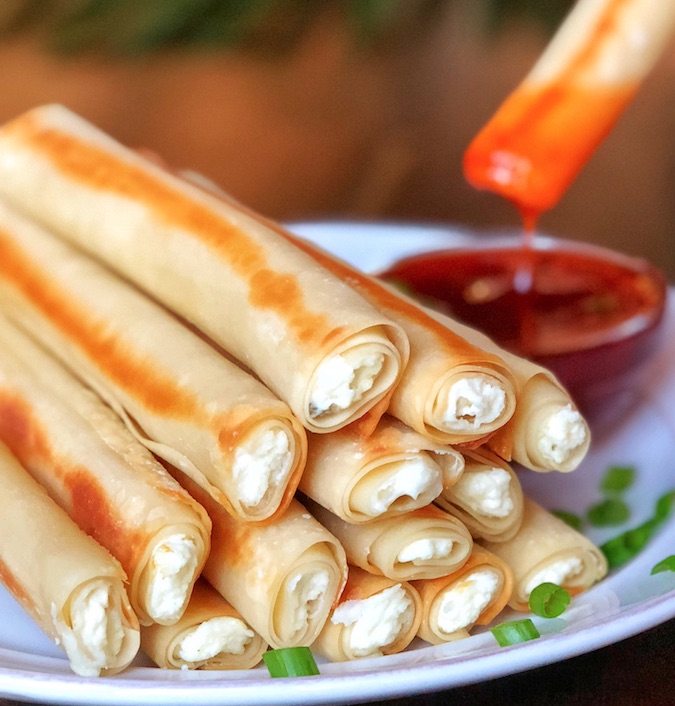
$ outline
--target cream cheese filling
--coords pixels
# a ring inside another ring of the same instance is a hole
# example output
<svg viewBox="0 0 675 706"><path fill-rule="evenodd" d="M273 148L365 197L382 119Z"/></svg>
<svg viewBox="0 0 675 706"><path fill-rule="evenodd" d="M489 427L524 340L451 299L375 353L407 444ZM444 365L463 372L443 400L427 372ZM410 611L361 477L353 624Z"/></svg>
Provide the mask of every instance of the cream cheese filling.
<svg viewBox="0 0 675 706"><path fill-rule="evenodd" d="M511 495L511 476L507 471L501 468L489 468L484 470L467 472L463 474L452 488L452 496L467 508L479 515L483 516L501 518L507 517L514 510L514 504Z"/></svg>
<svg viewBox="0 0 675 706"><path fill-rule="evenodd" d="M176 654L179 659L188 663L202 663L222 654L241 655L254 636L253 631L239 618L227 616L208 619L185 633L176 648Z"/></svg>
<svg viewBox="0 0 675 706"><path fill-rule="evenodd" d="M318 367L313 380L314 384L310 396L309 410L311 418L316 418L326 413L333 413L349 409L354 404L359 402L365 393L371 389L384 366L384 355L380 353L371 353L351 361L343 355L335 355L323 361Z"/></svg>
<svg viewBox="0 0 675 706"><path fill-rule="evenodd" d="M445 428L455 431L474 431L485 425L496 421L504 411L506 406L506 394L503 388L480 376L474 376L461 379L454 383L450 387L442 416L442 423Z"/></svg>
<svg viewBox="0 0 675 706"><path fill-rule="evenodd" d="M182 534L176 534L168 537L154 548L151 559L150 581L148 590L147 611L152 619L159 622L170 622L180 617L193 583L198 563L198 551L193 540Z"/></svg>
<svg viewBox="0 0 675 706"><path fill-rule="evenodd" d="M569 580L579 575L583 569L583 561L578 557L574 556L553 562L532 576L525 586L524 592L526 597L538 586L543 583L553 583L559 586L565 586Z"/></svg>
<svg viewBox="0 0 675 706"><path fill-rule="evenodd" d="M366 515L373 517L381 516L395 506L401 510L412 509L431 503L443 490L442 477L437 465L427 457L419 456L395 464L363 478L352 490L350 503L353 508Z"/></svg>
<svg viewBox="0 0 675 706"><path fill-rule="evenodd" d="M290 577L285 586L285 605L287 609L286 617L288 621L284 633L290 637L306 631L315 618L324 608L325 599L330 583L330 576L327 570L319 569L314 571L305 571Z"/></svg>
<svg viewBox="0 0 675 706"><path fill-rule="evenodd" d="M251 508L258 506L269 494L285 484L291 470L293 460L292 443L285 429L267 429L262 434L252 435L251 439L236 449L232 472L238 498L242 505Z"/></svg>
<svg viewBox="0 0 675 706"><path fill-rule="evenodd" d="M404 545L399 552L396 559L400 563L437 560L444 559L450 556L454 544L452 540L447 538L431 538L427 539L419 539Z"/></svg>
<svg viewBox="0 0 675 706"><path fill-rule="evenodd" d="M499 578L496 572L488 569L482 569L470 573L443 593L438 609L437 618L439 631L450 634L473 625L485 609L493 600L499 588Z"/></svg>
<svg viewBox="0 0 675 706"><path fill-rule="evenodd" d="M70 608L70 627L55 619L60 635L62 645L69 659L71 667L76 674L83 676L97 676L112 663L121 650L125 639L125 630L120 613L111 609L110 587L104 583L97 583L76 597Z"/></svg>
<svg viewBox="0 0 675 706"><path fill-rule="evenodd" d="M397 584L365 599L345 601L336 608L331 617L331 623L342 624L350 628L348 635L349 651L356 657L376 656L382 654L381 650L394 642L398 637L409 629L414 618L414 603L401 584Z"/></svg>
<svg viewBox="0 0 675 706"><path fill-rule="evenodd" d="M544 420L540 428L538 440L538 449L543 457L556 464L564 464L575 450L586 442L588 431L581 414L569 404L552 413Z"/></svg>

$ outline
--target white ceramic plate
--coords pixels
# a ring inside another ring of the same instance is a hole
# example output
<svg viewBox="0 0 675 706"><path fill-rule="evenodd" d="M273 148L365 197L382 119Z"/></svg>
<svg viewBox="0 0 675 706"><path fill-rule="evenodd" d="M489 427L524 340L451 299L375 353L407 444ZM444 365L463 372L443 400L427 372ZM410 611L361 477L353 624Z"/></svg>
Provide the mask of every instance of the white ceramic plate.
<svg viewBox="0 0 675 706"><path fill-rule="evenodd" d="M264 667L245 672L182 672L158 670L140 657L126 673L111 678L85 679L73 675L59 650L41 633L8 594L0 589L0 696L58 704L150 704L235 705L359 703L449 688L507 675L585 653L636 634L675 616L675 572L650 575L652 565L675 552L675 518L671 518L645 550L634 560L582 596L577 597L563 617L549 621L534 619L543 636L538 640L500 649L489 632L482 632L462 641L435 647L416 644L404 654L343 664L320 664L321 676L284 681L270 679ZM656 498L675 487L675 364L666 353L675 343L675 315L668 315L664 353L651 361L631 411L609 436L595 440L592 451L579 469L571 474L527 474L523 480L527 492L545 504L581 513L600 497L597 484L610 464L633 464L639 469L638 481L627 497L634 514L626 527L638 524L651 516ZM376 271L407 254L465 242L470 234L441 227L326 223L294 225L294 230L328 248L362 268ZM625 528L589 534L599 543Z"/></svg>

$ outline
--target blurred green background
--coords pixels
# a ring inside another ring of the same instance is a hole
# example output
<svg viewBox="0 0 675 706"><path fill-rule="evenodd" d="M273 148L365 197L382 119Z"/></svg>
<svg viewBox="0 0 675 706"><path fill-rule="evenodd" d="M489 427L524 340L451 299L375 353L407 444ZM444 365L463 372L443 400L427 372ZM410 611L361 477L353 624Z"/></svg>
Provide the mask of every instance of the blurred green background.
<svg viewBox="0 0 675 706"><path fill-rule="evenodd" d="M0 11L0 117L3 121L40 103L61 102L129 145L155 150L174 166L200 171L261 213L283 220L338 218L440 222L485 229L520 225L514 210L493 195L475 191L464 182L460 160L469 141L531 67L572 2L564 0L200 0L2 0ZM541 219L541 229L555 235L600 243L656 261L675 280L675 44L668 49L620 121L556 209Z"/></svg>

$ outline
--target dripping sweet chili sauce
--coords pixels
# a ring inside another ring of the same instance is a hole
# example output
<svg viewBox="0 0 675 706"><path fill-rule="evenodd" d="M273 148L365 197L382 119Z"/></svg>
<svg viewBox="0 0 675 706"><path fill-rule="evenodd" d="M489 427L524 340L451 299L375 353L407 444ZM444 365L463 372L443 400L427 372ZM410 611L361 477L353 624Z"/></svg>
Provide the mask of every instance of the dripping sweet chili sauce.
<svg viewBox="0 0 675 706"><path fill-rule="evenodd" d="M486 332L505 348L538 361L555 372L582 406L589 397L600 396L597 389L611 386L614 379L637 367L656 344L655 328L660 319L667 286L659 271L644 261L613 256L594 250L543 245L535 232L540 214L553 208L607 134L637 90L636 78L619 82L592 82L587 78L599 61L604 44L618 30L619 14L631 0L609 0L580 50L548 81L526 79L502 105L469 146L464 157L465 177L477 188L491 190L511 202L519 210L524 228L519 246L478 248L425 254L398 262L384 277L404 283L414 291L431 298L457 318Z"/></svg>

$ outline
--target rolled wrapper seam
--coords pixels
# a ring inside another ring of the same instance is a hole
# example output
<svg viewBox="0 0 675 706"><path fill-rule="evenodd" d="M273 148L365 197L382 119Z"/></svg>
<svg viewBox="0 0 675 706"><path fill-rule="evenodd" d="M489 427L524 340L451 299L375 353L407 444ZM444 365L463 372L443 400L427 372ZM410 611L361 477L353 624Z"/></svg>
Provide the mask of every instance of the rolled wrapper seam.
<svg viewBox="0 0 675 706"><path fill-rule="evenodd" d="M88 257L0 204L0 296L5 302L5 310L105 400L125 422L132 433L153 452L195 479L233 513L255 521L271 521L291 501L306 459L306 433L288 407L259 382L226 359L167 312Z"/></svg>
<svg viewBox="0 0 675 706"><path fill-rule="evenodd" d="M300 503L293 499L285 514L273 524L246 523L231 516L194 483L185 477L185 486L206 508L213 521L212 548L203 573L204 578L241 614L249 625L273 648L291 647L311 644L322 629L347 580L347 563L344 549L335 537L314 519Z"/></svg>
<svg viewBox="0 0 675 706"><path fill-rule="evenodd" d="M516 382L517 402L515 412L509 421L486 440L486 446L508 461L512 460L534 471L543 472L554 470L564 472L575 470L585 457L590 446L591 434L588 425L579 412L572 398L559 381L550 371L533 362L504 350L484 334L439 313L429 311L431 316L477 345L500 356L510 368Z"/></svg>
<svg viewBox="0 0 675 706"><path fill-rule="evenodd" d="M251 629L236 610L206 582L202 580L197 583L186 611L178 622L170 626L154 624L141 628L141 647L159 667L171 669L241 670L252 668L259 664L267 645L263 639Z"/></svg>
<svg viewBox="0 0 675 706"><path fill-rule="evenodd" d="M465 469L458 482L443 491L434 502L436 506L461 520L471 533L474 538L497 542L511 539L519 530L523 515L523 491L519 478L509 464L486 448L482 447L474 450L464 450L465 462Z"/></svg>
<svg viewBox="0 0 675 706"><path fill-rule="evenodd" d="M400 327L381 314L348 286L243 210L178 177L118 143L61 106L51 105L35 109L0 128L0 192L14 205L123 274L201 330L251 370L285 401L309 430L328 433L353 421L384 399L399 380L408 358L408 341ZM6 180L14 182L4 189Z"/></svg>
<svg viewBox="0 0 675 706"><path fill-rule="evenodd" d="M404 650L415 638L421 619L421 600L415 588L409 582L399 582L364 571L358 567L350 566L347 583L338 603L312 646L312 650L335 662L398 653Z"/></svg>
<svg viewBox="0 0 675 706"><path fill-rule="evenodd" d="M428 505L438 496L444 486L456 482L464 467L464 457L452 447L436 443L419 434L386 414L370 434L361 434L358 425L353 425L328 435L308 435L308 459L299 487L303 493L347 522L359 523L406 512Z"/></svg>
<svg viewBox="0 0 675 706"><path fill-rule="evenodd" d="M459 568L467 561L473 546L473 541L469 532L462 522L432 505L406 513L361 524L347 523L316 503L308 502L307 506L318 520L339 540L345 550L349 563L375 574L379 574L398 581L405 581L421 578L432 578L449 573Z"/></svg>
<svg viewBox="0 0 675 706"><path fill-rule="evenodd" d="M515 383L511 370L493 350L484 350L446 326L442 325L413 300L373 277L361 272L315 245L295 236L265 220L270 227L274 227L291 242L306 252L321 265L349 283L367 300L401 326L410 341L410 359L401 380L393 391L387 412L436 442L456 445L478 443L500 429L514 414L516 401Z"/></svg>
<svg viewBox="0 0 675 706"><path fill-rule="evenodd" d="M511 568L497 556L478 545L474 545L471 555L466 563L458 570L448 575L434 579L413 581L412 585L418 592L422 602L421 621L417 636L432 644L439 644L468 636L472 627L476 625L487 625L495 619L507 605L512 593L514 580ZM477 610L473 604L478 601L474 591L473 596L469 585L472 576L484 572L494 575L496 587L477 615L470 615ZM464 603L464 620L461 628L448 632L443 629L443 602L448 591L455 591L456 595L452 596L452 609L457 612L457 604Z"/></svg>
<svg viewBox="0 0 675 706"><path fill-rule="evenodd" d="M0 316L0 438L77 525L93 537L119 560L129 578L129 594L134 611L142 622L173 622L179 618L209 552L211 523L207 514L128 431L114 412L70 374L34 342Z"/></svg>
<svg viewBox="0 0 675 706"><path fill-rule="evenodd" d="M525 498L523 522L519 531L512 539L500 543L481 542L482 546L497 555L511 567L514 575L514 589L509 605L516 610L528 610L529 593L539 583L552 582L561 586L573 594L586 590L599 581L607 574L608 566L605 556L589 539L552 514L530 498Z"/></svg>
<svg viewBox="0 0 675 706"><path fill-rule="evenodd" d="M402 378L377 407L374 422L369 422L366 414L362 419L364 429L372 429L382 414L387 411L417 431L439 443L475 445L481 443L509 420L515 409L514 381L510 370L493 350L485 351L439 323L414 301L380 281L360 271L314 244L292 234L277 223L254 212L211 183L183 175L198 186L238 209L287 240L341 280L346 282L375 307L399 325L409 340L410 358ZM481 393L494 399L482 409Z"/></svg>
<svg viewBox="0 0 675 706"><path fill-rule="evenodd" d="M130 664L139 649L140 639L138 621L130 606L125 587L125 574L117 561L104 549L78 528L50 498L44 490L19 464L4 445L0 445L0 475L3 491L0 496L0 580L46 633L65 649L72 669L81 676L111 675L120 672Z"/></svg>

